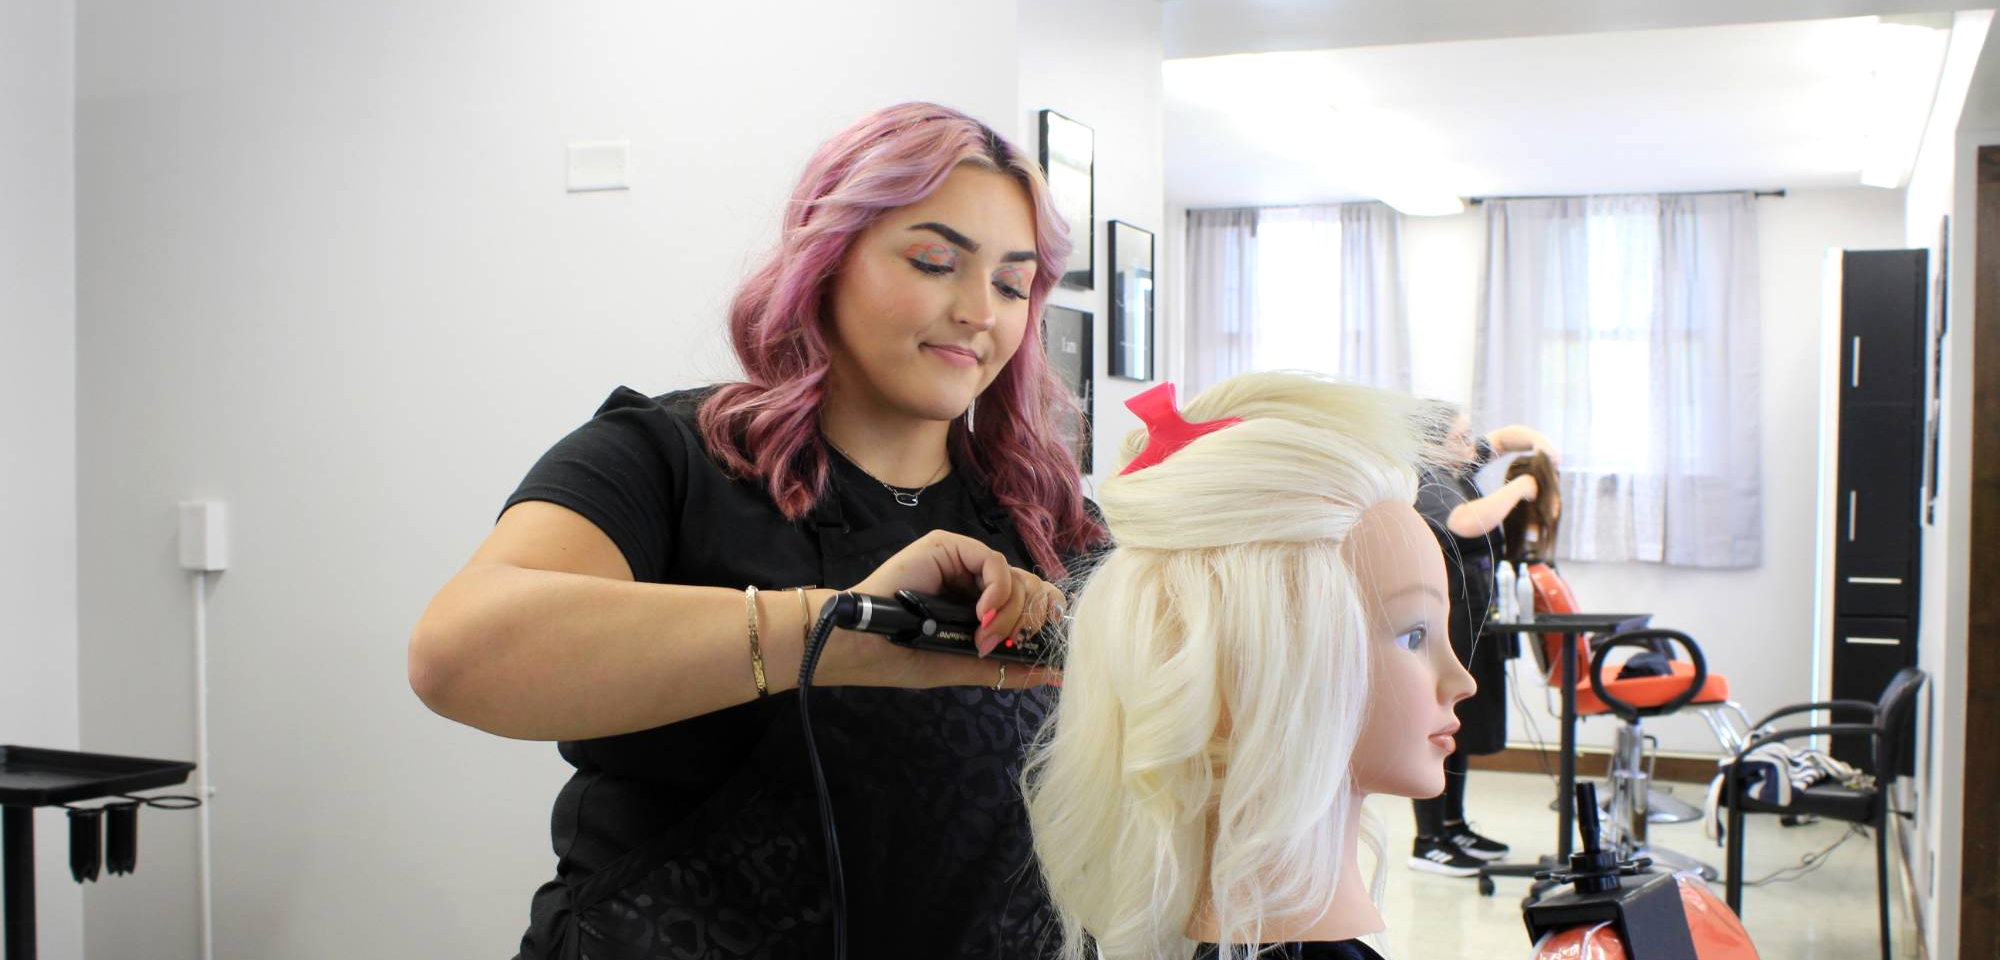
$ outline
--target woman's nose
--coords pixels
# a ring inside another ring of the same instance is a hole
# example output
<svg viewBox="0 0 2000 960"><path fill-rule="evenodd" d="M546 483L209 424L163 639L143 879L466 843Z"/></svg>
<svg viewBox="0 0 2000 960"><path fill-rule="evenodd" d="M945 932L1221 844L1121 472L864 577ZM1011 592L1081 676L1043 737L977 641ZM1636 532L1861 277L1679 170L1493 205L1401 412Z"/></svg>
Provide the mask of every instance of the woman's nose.
<svg viewBox="0 0 2000 960"><path fill-rule="evenodd" d="M967 283L972 289L961 294L955 306L956 322L973 330L982 332L991 329L997 322L997 312L994 294L990 286L982 280L974 280Z"/></svg>

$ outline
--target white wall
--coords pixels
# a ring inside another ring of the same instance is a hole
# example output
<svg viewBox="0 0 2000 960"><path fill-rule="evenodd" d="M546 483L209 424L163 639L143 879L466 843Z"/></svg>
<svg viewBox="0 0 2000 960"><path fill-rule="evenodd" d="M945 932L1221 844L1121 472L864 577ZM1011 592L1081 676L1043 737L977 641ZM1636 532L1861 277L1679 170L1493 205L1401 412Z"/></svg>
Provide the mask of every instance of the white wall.
<svg viewBox="0 0 2000 960"><path fill-rule="evenodd" d="M1942 406L1936 523L1923 529L1921 602L1918 641L1919 665L1930 677L1919 718L1916 820L1907 845L1922 930L1932 957L1958 957L1965 797L1963 786L1967 690L1963 679L1967 664L1973 400L1974 241L1976 236L1976 160L1979 147L2000 143L2000 116L1966 116L1967 125L1926 143L1910 188L1907 244L1931 249L1936 270L1939 218L1950 213L1948 332L1942 351ZM1994 65L1983 65L1973 84L1992 82Z"/></svg>
<svg viewBox="0 0 2000 960"><path fill-rule="evenodd" d="M73 113L76 15L74 0L0 4L0 452L0 582L0 605L9 623L0 633L0 744L66 749L79 747L76 537L76 334ZM66 821L60 809L36 811L39 953L49 960L74 960L82 956L82 894L68 874Z"/></svg>
<svg viewBox="0 0 2000 960"><path fill-rule="evenodd" d="M620 383L657 392L731 375L720 312L750 260L768 246L792 178L818 140L862 112L902 99L935 99L1028 135L1029 108L1054 105L1098 129L1098 216L1159 222L1158 10L1150 0L1078 4L988 5L974 15L919 17L886 1L735 6L529 0L364 0L340 5L214 0L166 8L137 0L84 0L79 22L78 185L82 701L85 743L149 755L192 756L191 586L173 564L173 501L199 495L231 504L233 564L209 592L218 956L291 958L507 956L517 944L532 889L552 875L548 807L567 770L551 745L503 741L429 715L403 680L407 632L430 595L464 560L532 460ZM140 873L92 892L90 955L181 959L197 954L193 816L149 815ZM634 190L565 196L562 146L576 139L630 139Z"/></svg>
<svg viewBox="0 0 2000 960"><path fill-rule="evenodd" d="M1758 201L1763 372L1761 405L1764 485L1764 564L1749 570L1700 570L1648 564L1565 563L1565 575L1588 608L1654 612L1657 624L1685 630L1701 642L1713 670L1730 678L1732 695L1754 714L1813 698L1812 633L1816 442L1821 261L1826 247L1883 248L1902 244L1902 192L1857 188L1849 190L1807 190ZM1405 228L1405 254L1413 344L1413 391L1459 402L1470 399L1482 233L1477 208L1455 217L1408 219ZM1719 752L1704 722L1691 716L1654 719L1644 724L1666 751L1711 754ZM1522 657L1513 676L1546 742L1552 745L1560 730L1529 657ZM1608 746L1615 728L1608 722L1588 722L1579 726L1580 743ZM1512 741L1527 746L1533 730L1516 710L1510 717Z"/></svg>
<svg viewBox="0 0 2000 960"><path fill-rule="evenodd" d="M1095 136L1095 280L1091 291L1056 288L1050 303L1089 312L1095 317L1095 450L1091 486L1116 472L1118 447L1126 433L1140 425L1123 403L1152 383L1108 377L1110 266L1107 253L1108 221L1119 220L1154 232L1156 275L1163 278L1169 266L1171 234L1163 201L1163 162L1161 6L1158 0L1097 0L1088 4L1057 0L1018 0L1020 58L1018 142L1033 150L1039 139L1039 110L1051 108L1093 129ZM1163 290L1156 295L1155 378L1164 379L1174 356L1165 334L1176 325L1172 305Z"/></svg>
<svg viewBox="0 0 2000 960"><path fill-rule="evenodd" d="M1935 374L1941 391L1939 469L1935 523L1923 528L1918 656L1930 680L1917 718L1919 759L1915 787L1915 822L1902 832L1921 929L1930 957L1959 957L1960 898L1963 873L1964 760L1970 569L1974 297L1977 152L1982 145L2000 144L2000 46L1989 33L1960 115L1932 114L1907 192L1904 245L1930 249L1933 284L1941 268L1948 274L1947 333ZM1949 257L1939 256L1940 221L1950 215Z"/></svg>

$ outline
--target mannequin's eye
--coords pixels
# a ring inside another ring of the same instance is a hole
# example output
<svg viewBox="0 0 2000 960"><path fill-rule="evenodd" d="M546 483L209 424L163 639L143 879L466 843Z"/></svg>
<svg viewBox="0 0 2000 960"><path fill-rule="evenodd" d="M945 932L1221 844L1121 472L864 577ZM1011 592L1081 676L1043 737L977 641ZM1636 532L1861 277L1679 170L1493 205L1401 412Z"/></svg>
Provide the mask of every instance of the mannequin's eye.
<svg viewBox="0 0 2000 960"><path fill-rule="evenodd" d="M1424 628L1418 627L1397 635L1391 639L1393 643L1406 650L1415 651L1421 648L1428 634Z"/></svg>

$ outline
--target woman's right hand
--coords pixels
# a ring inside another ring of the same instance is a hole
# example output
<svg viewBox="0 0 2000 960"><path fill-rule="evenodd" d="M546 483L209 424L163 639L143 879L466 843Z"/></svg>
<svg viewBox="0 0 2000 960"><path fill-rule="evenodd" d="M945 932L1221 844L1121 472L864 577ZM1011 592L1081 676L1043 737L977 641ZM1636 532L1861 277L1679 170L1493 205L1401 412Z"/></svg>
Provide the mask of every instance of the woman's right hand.
<svg viewBox="0 0 2000 960"><path fill-rule="evenodd" d="M1539 490L1538 480L1531 474L1525 473L1509 482L1518 485L1521 492L1521 499L1525 501L1534 501L1538 498Z"/></svg>
<svg viewBox="0 0 2000 960"><path fill-rule="evenodd" d="M852 589L856 593L887 597L901 590L944 596L978 596L974 607L983 624L975 635L981 658L899 647L876 635L840 630L830 638L815 674L815 685L888 686L914 688L959 685L994 686L1001 675L1000 664L983 657L1007 637L1035 632L1063 614L1064 601L1061 592L1032 573L1009 565L1005 555L970 537L934 530L898 552ZM1008 688L1032 687L1060 680L1056 669L1010 664L1003 685ZM841 591L817 590L808 592L815 617L823 602Z"/></svg>

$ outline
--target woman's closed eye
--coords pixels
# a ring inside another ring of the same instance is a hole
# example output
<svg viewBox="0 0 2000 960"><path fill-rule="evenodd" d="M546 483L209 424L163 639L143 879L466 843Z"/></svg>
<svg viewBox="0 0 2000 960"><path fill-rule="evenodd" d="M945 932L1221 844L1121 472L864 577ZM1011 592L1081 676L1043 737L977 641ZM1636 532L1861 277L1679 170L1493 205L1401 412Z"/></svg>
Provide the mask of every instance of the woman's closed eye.
<svg viewBox="0 0 2000 960"><path fill-rule="evenodd" d="M950 273L955 266L957 258L951 248L943 244L933 243L916 243L906 249L905 256L909 263L921 272L932 275L941 275Z"/></svg>
<svg viewBox="0 0 2000 960"><path fill-rule="evenodd" d="M1019 265L1010 263L1000 267L994 274L994 285L1006 298L1018 300L1026 299L1028 295L1025 291L1029 284L1026 272Z"/></svg>
<svg viewBox="0 0 2000 960"><path fill-rule="evenodd" d="M958 258L953 249L943 244L918 243L905 250L905 257L912 267L927 275L940 276L951 274L956 269ZM993 285L1002 297L1011 300L1025 300L1028 296L1026 289L1028 285L1026 273L1017 264L1006 264L995 271Z"/></svg>

